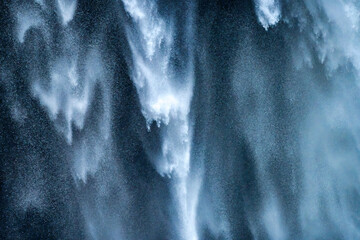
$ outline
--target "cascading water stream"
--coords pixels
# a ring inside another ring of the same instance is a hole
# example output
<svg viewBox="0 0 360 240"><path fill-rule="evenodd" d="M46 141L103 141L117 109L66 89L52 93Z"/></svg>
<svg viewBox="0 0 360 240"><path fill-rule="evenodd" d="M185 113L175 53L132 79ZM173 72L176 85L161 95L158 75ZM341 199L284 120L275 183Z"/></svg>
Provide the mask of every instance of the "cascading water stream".
<svg viewBox="0 0 360 240"><path fill-rule="evenodd" d="M360 239L360 126L360 46L360 3L355 0L238 0L228 1L196 0L106 0L5 0L0 2L0 239L66 239L137 240L141 239L172 240L259 239L270 240L305 239Z"/></svg>
<svg viewBox="0 0 360 240"><path fill-rule="evenodd" d="M181 239L197 240L194 205L196 200L190 198L187 179L190 171L191 131L189 120L190 105L192 96L193 80L193 72L191 47L187 43L188 57L183 59L189 63L183 65L184 69L175 69L173 60L175 35L173 19L164 19L158 12L158 7L156 1L123 0L126 12L130 15L132 20L130 25L125 27L132 55L131 75L138 92L143 114L146 120L148 130L151 131L151 125L154 121L161 130L161 148L152 161L160 175L172 178L173 196L177 211L176 223ZM185 13L190 18L192 13Z"/></svg>

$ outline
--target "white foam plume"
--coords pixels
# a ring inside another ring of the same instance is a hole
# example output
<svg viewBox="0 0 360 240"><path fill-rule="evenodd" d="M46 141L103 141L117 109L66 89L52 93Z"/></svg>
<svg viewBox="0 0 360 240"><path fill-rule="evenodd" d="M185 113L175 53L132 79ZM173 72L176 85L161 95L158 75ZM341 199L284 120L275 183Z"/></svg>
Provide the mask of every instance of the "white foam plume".
<svg viewBox="0 0 360 240"><path fill-rule="evenodd" d="M266 30L270 27L276 25L279 21L281 17L281 8L279 0L255 0L255 4L256 12L259 21Z"/></svg>
<svg viewBox="0 0 360 240"><path fill-rule="evenodd" d="M63 25L67 25L73 18L75 14L77 4L77 0L57 0L58 8L62 19Z"/></svg>

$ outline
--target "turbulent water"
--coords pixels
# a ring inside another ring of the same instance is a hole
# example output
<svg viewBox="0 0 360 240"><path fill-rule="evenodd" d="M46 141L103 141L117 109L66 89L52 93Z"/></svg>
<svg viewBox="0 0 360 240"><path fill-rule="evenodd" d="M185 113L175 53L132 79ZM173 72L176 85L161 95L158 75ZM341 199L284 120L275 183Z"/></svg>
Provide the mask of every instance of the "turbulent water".
<svg viewBox="0 0 360 240"><path fill-rule="evenodd" d="M353 0L119 0L2 0L0 6L0 239L179 240L221 240L240 239L277 240L360 239L360 1Z"/></svg>

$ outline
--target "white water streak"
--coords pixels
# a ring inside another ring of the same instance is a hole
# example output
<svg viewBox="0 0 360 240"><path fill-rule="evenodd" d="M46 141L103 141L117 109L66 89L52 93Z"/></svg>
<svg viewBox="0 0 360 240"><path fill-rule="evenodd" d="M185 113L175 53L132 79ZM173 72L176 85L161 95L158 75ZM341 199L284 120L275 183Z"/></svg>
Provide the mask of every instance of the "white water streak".
<svg viewBox="0 0 360 240"><path fill-rule="evenodd" d="M92 83L90 81L86 81L82 87L79 86L79 82L77 70L76 71L77 66L76 62L70 62L66 59L61 59L52 67L50 79L49 89L43 88L38 81L34 83L33 88L35 96L39 98L42 105L46 107L52 120L56 120L60 113L64 115L67 125L64 131L68 142L72 143L72 123L75 123L76 126L81 129L83 127L85 115L89 104L89 94Z"/></svg>
<svg viewBox="0 0 360 240"><path fill-rule="evenodd" d="M192 67L185 69L188 72L185 77L181 77L174 73L170 61L171 51L174 46L173 41L173 28L171 19L164 19L157 11L156 1L123 0L125 9L132 18L133 26L127 26L127 34L133 57L132 78L137 90L142 108L142 112L147 121L149 131L150 125L154 120L162 131L162 151L155 161L154 164L159 174L173 177L174 191L173 195L175 204L176 204L180 222L177 227L183 239L197 239L195 217L197 198L197 190L192 194L189 193L189 188L187 181L190 166L191 132L188 116L190 109L190 103L192 96L193 78Z"/></svg>
<svg viewBox="0 0 360 240"><path fill-rule="evenodd" d="M156 121L158 125L164 124L167 127L163 134L162 155L155 164L158 171L161 175L170 175L174 172L180 176L186 176L189 169L190 147L190 133L188 117L190 103L192 95L192 74L188 74L187 79L179 79L175 74L171 72L170 59L173 38L172 27L169 19L165 24L165 21L157 12L155 3L151 1L139 1L123 0L126 11L133 17L134 27L138 28L139 36L130 27L126 28L129 42L133 56L133 62L132 77L137 89L142 107L142 111L147 120L149 127L152 122ZM180 85L175 82L181 80L182 84Z"/></svg>
<svg viewBox="0 0 360 240"><path fill-rule="evenodd" d="M32 28L35 28L40 26L44 23L42 19L36 11L32 11L31 9L27 10L23 9L21 9L17 12L16 16L17 24L17 36L19 43L23 43L25 39L26 32Z"/></svg>

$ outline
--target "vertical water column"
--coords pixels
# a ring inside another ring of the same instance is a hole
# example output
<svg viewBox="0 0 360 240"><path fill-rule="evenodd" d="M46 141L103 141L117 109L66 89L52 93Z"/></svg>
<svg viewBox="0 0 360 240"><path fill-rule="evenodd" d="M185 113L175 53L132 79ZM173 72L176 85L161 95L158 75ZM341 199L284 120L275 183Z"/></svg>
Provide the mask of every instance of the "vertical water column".
<svg viewBox="0 0 360 240"><path fill-rule="evenodd" d="M192 240L197 238L195 218L197 190L190 192L188 181L190 166L191 136L191 129L189 120L190 104L192 96L193 80L193 72L190 41L189 36L185 37L188 51L180 60L187 63L181 65L181 69L175 69L173 56L177 49L174 40L177 35L172 17L165 18L159 14L157 1L151 1L123 0L125 9L131 18L131 23L125 27L132 56L131 77L136 87L141 105L143 115L146 120L148 129L150 132L152 123L156 123L161 132L161 150L150 158L159 174L171 178L172 190L172 196L176 213L174 217L175 227L180 239Z"/></svg>

